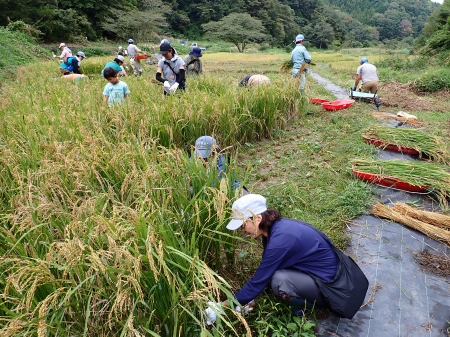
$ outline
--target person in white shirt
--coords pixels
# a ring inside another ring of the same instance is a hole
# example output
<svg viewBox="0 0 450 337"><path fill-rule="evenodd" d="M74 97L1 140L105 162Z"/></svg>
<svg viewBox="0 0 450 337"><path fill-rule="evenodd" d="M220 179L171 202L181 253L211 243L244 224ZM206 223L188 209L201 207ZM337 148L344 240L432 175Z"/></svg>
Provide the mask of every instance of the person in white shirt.
<svg viewBox="0 0 450 337"><path fill-rule="evenodd" d="M377 69L374 65L369 63L367 57L363 57L360 61L360 65L357 69L355 83L353 89L355 92L360 81L362 84L361 91L367 93L371 93L375 94L378 89L378 83L379 81Z"/></svg>

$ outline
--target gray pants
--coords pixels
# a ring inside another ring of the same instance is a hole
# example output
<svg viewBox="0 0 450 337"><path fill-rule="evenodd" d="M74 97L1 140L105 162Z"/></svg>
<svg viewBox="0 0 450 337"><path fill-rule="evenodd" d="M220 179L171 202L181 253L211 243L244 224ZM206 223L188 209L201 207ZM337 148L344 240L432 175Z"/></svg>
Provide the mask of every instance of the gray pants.
<svg viewBox="0 0 450 337"><path fill-rule="evenodd" d="M286 269L276 271L271 280L271 287L275 294L276 295L282 297L288 304L292 298L297 298L305 300L312 304L315 304L320 306L325 305L315 282L309 275L295 270Z"/></svg>

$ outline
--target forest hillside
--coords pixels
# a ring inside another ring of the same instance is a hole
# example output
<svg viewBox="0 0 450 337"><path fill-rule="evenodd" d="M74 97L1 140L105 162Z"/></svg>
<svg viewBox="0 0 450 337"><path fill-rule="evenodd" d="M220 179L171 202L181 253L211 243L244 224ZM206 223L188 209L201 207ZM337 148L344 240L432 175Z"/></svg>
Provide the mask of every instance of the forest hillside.
<svg viewBox="0 0 450 337"><path fill-rule="evenodd" d="M361 47L393 42L410 43L421 34L427 19L440 5L427 0L381 0L377 1L363 0L305 0L301 1L293 0L175 0L168 2L160 0L114 0L73 2L58 0L50 3L42 0L30 1L0 0L2 10L0 14L0 26L14 25L19 20L30 27L29 31L43 42L80 42L86 39L93 41L100 39L125 40L131 37L140 42L156 42L162 37L195 38L206 37L204 28L205 24L219 21L233 13L246 13L261 23L261 29L259 33L264 35L264 42L274 46L287 46L298 33L306 35L310 44L318 48L341 47Z"/></svg>

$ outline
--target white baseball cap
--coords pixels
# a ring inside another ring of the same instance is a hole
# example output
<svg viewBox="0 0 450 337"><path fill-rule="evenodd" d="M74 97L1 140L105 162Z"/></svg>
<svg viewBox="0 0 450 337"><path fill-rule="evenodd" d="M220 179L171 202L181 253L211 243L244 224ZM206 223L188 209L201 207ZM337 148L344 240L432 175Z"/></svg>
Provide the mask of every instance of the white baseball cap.
<svg viewBox="0 0 450 337"><path fill-rule="evenodd" d="M65 43L60 43L59 48L66 46Z"/></svg>
<svg viewBox="0 0 450 337"><path fill-rule="evenodd" d="M267 209L266 203L266 199L262 196L258 194L247 194L238 199L233 203L232 208L232 220L227 224L226 228L230 230L235 230L242 226L243 223L248 219L260 214L264 213Z"/></svg>

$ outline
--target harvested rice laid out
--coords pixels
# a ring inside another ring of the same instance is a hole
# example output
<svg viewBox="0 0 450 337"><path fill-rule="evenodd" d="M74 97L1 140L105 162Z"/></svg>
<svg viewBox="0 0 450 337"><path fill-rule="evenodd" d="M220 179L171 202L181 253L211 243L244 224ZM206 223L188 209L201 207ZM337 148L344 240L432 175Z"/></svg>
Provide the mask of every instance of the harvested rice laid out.
<svg viewBox="0 0 450 337"><path fill-rule="evenodd" d="M431 238L443 243L448 247L450 247L450 231L431 225L419 220L415 219L411 217L397 212L391 208L387 206L380 203L376 203L372 209L372 213L376 216L381 218L385 218L412 228L426 235Z"/></svg>
<svg viewBox="0 0 450 337"><path fill-rule="evenodd" d="M366 130L363 134L364 137L381 140L387 143L393 144L417 150L419 152L420 156L425 155L438 162L446 164L446 163L450 163L450 151L445 141L440 137L424 133L415 129L401 128L395 128L383 126L372 126Z"/></svg>
<svg viewBox="0 0 450 337"><path fill-rule="evenodd" d="M446 166L433 163L417 161L395 160L390 160L386 161L371 159L355 159L351 162L355 170L378 175L383 178L394 178L415 186L427 186L429 190L436 194L442 206L448 207L448 199L450 196L450 168Z"/></svg>
<svg viewBox="0 0 450 337"><path fill-rule="evenodd" d="M419 210L419 209L412 207L404 203L397 202L393 206L393 210L403 215L406 215L413 218L424 222L433 225L446 229L450 229L450 216L439 213Z"/></svg>

